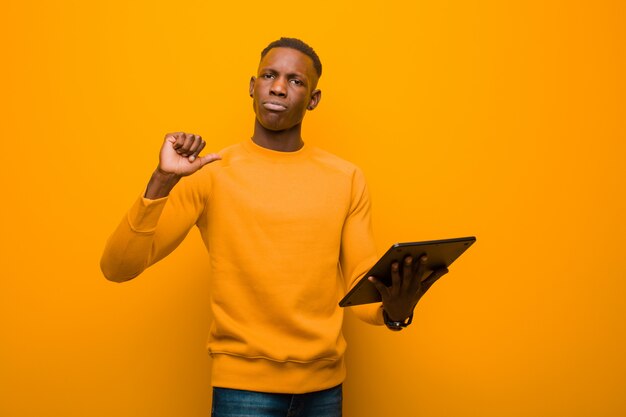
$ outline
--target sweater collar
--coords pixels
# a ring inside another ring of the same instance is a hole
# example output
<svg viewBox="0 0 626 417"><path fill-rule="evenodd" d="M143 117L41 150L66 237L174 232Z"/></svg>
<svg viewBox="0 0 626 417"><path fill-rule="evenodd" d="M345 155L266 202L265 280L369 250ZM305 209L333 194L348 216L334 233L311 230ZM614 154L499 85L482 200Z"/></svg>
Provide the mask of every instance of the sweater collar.
<svg viewBox="0 0 626 417"><path fill-rule="evenodd" d="M301 159L305 157L310 153L311 149L306 143L299 150L288 152L277 151L258 146L251 138L243 142L243 147L249 152L256 155L262 156L262 157L276 161L288 161Z"/></svg>

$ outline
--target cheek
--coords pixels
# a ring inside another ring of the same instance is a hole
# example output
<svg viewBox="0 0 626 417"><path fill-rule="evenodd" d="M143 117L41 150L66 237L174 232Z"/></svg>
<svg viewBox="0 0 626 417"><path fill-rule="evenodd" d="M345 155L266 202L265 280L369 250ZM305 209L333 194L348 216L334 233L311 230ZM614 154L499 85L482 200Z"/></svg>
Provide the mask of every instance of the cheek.
<svg viewBox="0 0 626 417"><path fill-rule="evenodd" d="M252 89L254 96L258 96L267 88L263 85L263 81L265 80L257 80L254 84L252 88Z"/></svg>
<svg viewBox="0 0 626 417"><path fill-rule="evenodd" d="M311 102L311 98L309 97L308 97L304 100L303 101L303 112L304 112L309 109L308 108Z"/></svg>

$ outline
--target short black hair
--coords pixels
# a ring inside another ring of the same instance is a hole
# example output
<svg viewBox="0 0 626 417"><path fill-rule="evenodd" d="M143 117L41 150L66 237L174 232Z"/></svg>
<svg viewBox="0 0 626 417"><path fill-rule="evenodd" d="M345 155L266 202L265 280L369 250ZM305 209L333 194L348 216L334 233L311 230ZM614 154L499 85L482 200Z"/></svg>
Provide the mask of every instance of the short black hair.
<svg viewBox="0 0 626 417"><path fill-rule="evenodd" d="M318 56L311 46L307 44L299 39L295 38L281 37L280 39L272 42L261 52L261 59L263 59L268 52L272 49L278 47L284 47L294 49L299 51L305 54L311 58L313 62L314 67L317 74L318 78L321 77L322 71L322 65L320 60Z"/></svg>

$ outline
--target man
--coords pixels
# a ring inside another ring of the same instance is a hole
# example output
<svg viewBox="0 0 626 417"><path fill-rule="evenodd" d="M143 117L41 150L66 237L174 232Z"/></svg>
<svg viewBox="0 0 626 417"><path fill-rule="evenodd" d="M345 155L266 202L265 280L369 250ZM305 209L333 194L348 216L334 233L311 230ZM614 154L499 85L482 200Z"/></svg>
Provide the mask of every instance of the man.
<svg viewBox="0 0 626 417"><path fill-rule="evenodd" d="M341 416L341 384L345 376L344 354L346 343L341 333L343 311L336 305L341 296L367 272L377 259L371 230L369 198L363 175L357 167L330 154L305 144L300 134L305 111L317 108L322 92L316 87L323 68L316 53L302 41L283 37L263 50L256 78L251 77L249 90L256 116L252 138L213 154L199 156L207 143L198 135L181 132L167 134L161 148L159 163L148 184L144 196L138 199L107 243L100 266L108 279L119 282L131 279L172 251L184 238L192 226L198 226L211 258L212 301L213 322L208 347L213 359L213 416ZM383 302L352 308L362 320L396 329L404 327L421 295L447 270L438 270L422 283L424 259L405 258L403 265L393 264L390 288L370 277L382 295Z"/></svg>

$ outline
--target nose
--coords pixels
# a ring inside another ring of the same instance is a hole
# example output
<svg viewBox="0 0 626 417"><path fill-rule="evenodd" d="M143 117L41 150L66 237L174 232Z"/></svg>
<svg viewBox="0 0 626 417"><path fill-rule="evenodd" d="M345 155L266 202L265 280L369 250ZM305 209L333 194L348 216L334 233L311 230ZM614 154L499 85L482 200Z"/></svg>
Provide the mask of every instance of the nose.
<svg viewBox="0 0 626 417"><path fill-rule="evenodd" d="M270 87L270 93L271 95L275 95L281 97L286 97L287 93L287 89L286 87L285 80L281 77L276 77L273 81Z"/></svg>

